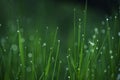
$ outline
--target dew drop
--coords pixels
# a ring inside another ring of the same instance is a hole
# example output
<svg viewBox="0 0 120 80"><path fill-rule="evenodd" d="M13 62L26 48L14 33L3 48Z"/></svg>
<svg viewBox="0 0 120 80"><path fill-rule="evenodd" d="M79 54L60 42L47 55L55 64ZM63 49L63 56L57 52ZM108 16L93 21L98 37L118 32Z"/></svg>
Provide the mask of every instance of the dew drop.
<svg viewBox="0 0 120 80"><path fill-rule="evenodd" d="M46 43L42 43L44 44L41 46L45 47L46 45Z"/></svg>
<svg viewBox="0 0 120 80"><path fill-rule="evenodd" d="M84 45L84 49L87 49L87 45Z"/></svg>
<svg viewBox="0 0 120 80"><path fill-rule="evenodd" d="M107 21L110 19L106 18L106 22Z"/></svg>
<svg viewBox="0 0 120 80"><path fill-rule="evenodd" d="M112 59L113 59L113 56L109 57Z"/></svg>
<svg viewBox="0 0 120 80"><path fill-rule="evenodd" d="M94 30L97 35L98 33L98 28L95 28Z"/></svg>
<svg viewBox="0 0 120 80"><path fill-rule="evenodd" d="M96 35L93 35L93 39L97 38L96 37Z"/></svg>
<svg viewBox="0 0 120 80"><path fill-rule="evenodd" d="M32 53L28 53L28 57L31 58L32 57Z"/></svg>
<svg viewBox="0 0 120 80"><path fill-rule="evenodd" d="M105 25L105 22L103 21L100 23L103 25Z"/></svg>
<svg viewBox="0 0 120 80"><path fill-rule="evenodd" d="M118 32L118 36L120 37L120 32Z"/></svg>
<svg viewBox="0 0 120 80"><path fill-rule="evenodd" d="M58 43L60 43L60 40L58 40Z"/></svg>
<svg viewBox="0 0 120 80"><path fill-rule="evenodd" d="M70 70L68 69L70 68L66 67L66 71Z"/></svg>
<svg viewBox="0 0 120 80"><path fill-rule="evenodd" d="M68 76L68 79L70 79L70 76Z"/></svg>
<svg viewBox="0 0 120 80"><path fill-rule="evenodd" d="M114 39L114 37L111 38Z"/></svg>
<svg viewBox="0 0 120 80"><path fill-rule="evenodd" d="M108 71L105 69L104 72L105 73Z"/></svg>
<svg viewBox="0 0 120 80"><path fill-rule="evenodd" d="M60 63L62 63L61 59L59 62Z"/></svg>
<svg viewBox="0 0 120 80"><path fill-rule="evenodd" d="M120 68L118 70L120 73Z"/></svg>
<svg viewBox="0 0 120 80"><path fill-rule="evenodd" d="M14 43L11 47L11 48L13 51L17 51L18 50L18 46L15 44Z"/></svg>
<svg viewBox="0 0 120 80"><path fill-rule="evenodd" d="M3 24L0 24L0 28L2 25Z"/></svg>
<svg viewBox="0 0 120 80"><path fill-rule="evenodd" d="M79 71L80 71L80 68L76 69Z"/></svg>
<svg viewBox="0 0 120 80"><path fill-rule="evenodd" d="M102 34L105 34L105 29L103 29L101 30Z"/></svg>
<svg viewBox="0 0 120 80"><path fill-rule="evenodd" d="M90 41L89 40L89 44L92 46L96 45L94 44L96 43L94 43Z"/></svg>
<svg viewBox="0 0 120 80"><path fill-rule="evenodd" d="M117 75L117 80L120 80L120 74Z"/></svg>
<svg viewBox="0 0 120 80"><path fill-rule="evenodd" d="M31 72L31 67L27 67L26 70L27 72Z"/></svg>
<svg viewBox="0 0 120 80"><path fill-rule="evenodd" d="M109 53L112 54L113 52L114 51L110 50Z"/></svg>
<svg viewBox="0 0 120 80"><path fill-rule="evenodd" d="M21 32L19 31L21 30L17 30L17 33Z"/></svg>
<svg viewBox="0 0 120 80"><path fill-rule="evenodd" d="M68 48L68 51L71 51L71 48Z"/></svg>

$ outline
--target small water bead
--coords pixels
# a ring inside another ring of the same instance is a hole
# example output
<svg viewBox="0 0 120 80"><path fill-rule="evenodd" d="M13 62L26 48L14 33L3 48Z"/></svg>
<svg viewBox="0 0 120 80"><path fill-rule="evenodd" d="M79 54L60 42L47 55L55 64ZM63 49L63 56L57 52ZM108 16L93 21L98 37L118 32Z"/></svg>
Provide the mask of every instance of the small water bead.
<svg viewBox="0 0 120 80"><path fill-rule="evenodd" d="M46 43L43 43L42 47L45 47L46 45Z"/></svg>
<svg viewBox="0 0 120 80"><path fill-rule="evenodd" d="M70 76L68 76L68 79L70 79Z"/></svg>
<svg viewBox="0 0 120 80"><path fill-rule="evenodd" d="M108 71L105 69L104 72L105 73Z"/></svg>
<svg viewBox="0 0 120 80"><path fill-rule="evenodd" d="M117 75L117 80L120 80L120 74Z"/></svg>
<svg viewBox="0 0 120 80"><path fill-rule="evenodd" d="M31 58L32 57L32 53L28 53L28 57Z"/></svg>
<svg viewBox="0 0 120 80"><path fill-rule="evenodd" d="M48 29L48 26L45 28Z"/></svg>
<svg viewBox="0 0 120 80"><path fill-rule="evenodd" d="M79 43L75 42L74 45L77 46L78 44Z"/></svg>
<svg viewBox="0 0 120 80"><path fill-rule="evenodd" d="M70 68L66 67L66 71L70 70L68 69Z"/></svg>
<svg viewBox="0 0 120 80"><path fill-rule="evenodd" d="M67 57L67 59L71 56L69 55L65 57Z"/></svg>
<svg viewBox="0 0 120 80"><path fill-rule="evenodd" d="M100 23L103 25L105 25L105 22L103 21Z"/></svg>
<svg viewBox="0 0 120 80"><path fill-rule="evenodd" d="M23 39L22 37L21 42L24 43L25 41L24 37Z"/></svg>
<svg viewBox="0 0 120 80"><path fill-rule="evenodd" d="M17 30L17 33L21 32L19 31L21 30Z"/></svg>
<svg viewBox="0 0 120 80"><path fill-rule="evenodd" d="M112 59L113 59L113 56L109 57Z"/></svg>
<svg viewBox="0 0 120 80"><path fill-rule="evenodd" d="M78 71L80 71L80 68L77 68Z"/></svg>
<svg viewBox="0 0 120 80"><path fill-rule="evenodd" d="M80 21L78 22L81 22L81 18L77 19Z"/></svg>
<svg viewBox="0 0 120 80"><path fill-rule="evenodd" d="M106 22L107 21L110 19L106 18Z"/></svg>
<svg viewBox="0 0 120 80"><path fill-rule="evenodd" d="M97 41L98 42L99 42L98 38Z"/></svg>
<svg viewBox="0 0 120 80"><path fill-rule="evenodd" d="M114 39L114 37L111 38Z"/></svg>
<svg viewBox="0 0 120 80"><path fill-rule="evenodd" d="M107 30L110 30L112 28L108 27Z"/></svg>
<svg viewBox="0 0 120 80"><path fill-rule="evenodd" d="M0 24L0 28L2 25L3 24Z"/></svg>
<svg viewBox="0 0 120 80"><path fill-rule="evenodd" d="M94 30L97 35L99 33L98 28L95 28Z"/></svg>
<svg viewBox="0 0 120 80"><path fill-rule="evenodd" d="M120 73L120 68L118 70Z"/></svg>
<svg viewBox="0 0 120 80"><path fill-rule="evenodd" d="M14 43L11 47L11 48L13 51L17 51L18 50L18 46L15 44Z"/></svg>
<svg viewBox="0 0 120 80"><path fill-rule="evenodd" d="M19 65L22 67L22 64Z"/></svg>
<svg viewBox="0 0 120 80"><path fill-rule="evenodd" d="M84 34L82 34L82 37L84 37Z"/></svg>
<svg viewBox="0 0 120 80"><path fill-rule="evenodd" d="M96 51L97 50L100 48L96 47Z"/></svg>
<svg viewBox="0 0 120 80"><path fill-rule="evenodd" d="M71 48L68 48L68 51L71 51Z"/></svg>
<svg viewBox="0 0 120 80"><path fill-rule="evenodd" d="M103 50L107 49L105 48L107 47L103 46Z"/></svg>
<svg viewBox="0 0 120 80"><path fill-rule="evenodd" d="M59 62L60 63L62 63L61 59Z"/></svg>
<svg viewBox="0 0 120 80"><path fill-rule="evenodd" d="M103 53L104 52L100 52L101 56Z"/></svg>
<svg viewBox="0 0 120 80"><path fill-rule="evenodd" d="M27 67L26 70L27 72L31 72L31 67Z"/></svg>
<svg viewBox="0 0 120 80"><path fill-rule="evenodd" d="M117 19L117 16L114 16L115 19Z"/></svg>
<svg viewBox="0 0 120 80"><path fill-rule="evenodd" d="M93 39L97 38L96 37L96 35L93 35Z"/></svg>
<svg viewBox="0 0 120 80"><path fill-rule="evenodd" d="M94 43L90 41L89 40L89 44L92 46L96 45L94 44L96 43Z"/></svg>
<svg viewBox="0 0 120 80"><path fill-rule="evenodd" d="M60 43L60 40L58 40L58 43Z"/></svg>
<svg viewBox="0 0 120 80"><path fill-rule="evenodd" d="M32 63L32 60L29 62Z"/></svg>
<svg viewBox="0 0 120 80"><path fill-rule="evenodd" d="M101 30L102 34L105 34L105 29L103 29Z"/></svg>
<svg viewBox="0 0 120 80"><path fill-rule="evenodd" d="M87 49L89 47L86 45L84 45L84 49Z"/></svg>
<svg viewBox="0 0 120 80"><path fill-rule="evenodd" d="M120 37L120 32L118 32L118 36Z"/></svg>
<svg viewBox="0 0 120 80"><path fill-rule="evenodd" d="M52 59L53 63L55 59L54 58L53 56Z"/></svg>
<svg viewBox="0 0 120 80"><path fill-rule="evenodd" d="M114 51L110 50L109 53L112 54L113 52Z"/></svg>
<svg viewBox="0 0 120 80"><path fill-rule="evenodd" d="M93 53L94 53L94 49L89 50Z"/></svg>

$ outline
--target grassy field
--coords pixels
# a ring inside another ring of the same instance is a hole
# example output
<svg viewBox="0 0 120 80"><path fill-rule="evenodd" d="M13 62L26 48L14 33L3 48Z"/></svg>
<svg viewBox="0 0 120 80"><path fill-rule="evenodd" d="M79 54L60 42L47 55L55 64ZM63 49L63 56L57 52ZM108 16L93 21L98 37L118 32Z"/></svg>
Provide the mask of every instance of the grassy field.
<svg viewBox="0 0 120 80"><path fill-rule="evenodd" d="M90 29L89 25L87 25L87 7L86 5L84 12L83 17L78 20L76 20L76 14L77 10L75 9L74 8L73 26L68 38L65 45L61 40L60 36L63 36L59 34L58 34L60 30L58 26L56 29L49 29L51 28L47 27L44 29L34 29L30 32L22 28L21 19L16 20L15 27L16 27L16 31L14 32L10 32L8 28L7 32L7 36L3 37L0 37L1 42L0 45L0 80L120 80L120 22L119 24L120 18L120 14L119 12L111 17L106 17L104 21L101 22L101 25L95 25L95 27ZM63 47L67 45L67 48Z"/></svg>

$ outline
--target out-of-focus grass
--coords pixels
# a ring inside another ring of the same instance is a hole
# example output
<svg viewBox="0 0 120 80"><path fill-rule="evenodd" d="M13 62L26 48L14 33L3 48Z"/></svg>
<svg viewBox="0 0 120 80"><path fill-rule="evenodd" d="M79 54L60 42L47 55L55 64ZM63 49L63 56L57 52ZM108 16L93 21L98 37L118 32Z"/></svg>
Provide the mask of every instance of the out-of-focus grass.
<svg viewBox="0 0 120 80"><path fill-rule="evenodd" d="M63 49L65 45L63 44L62 43L58 36L58 33L60 29L52 30L51 28L51 30L47 27L44 32L44 29L33 29L33 32L29 33L28 34L27 30L22 29L22 25L18 19L17 22L17 26L16 24L17 29L15 33L8 32L8 36L6 38L2 38L1 40L0 47L0 80L116 80L120 71L120 39L119 22L120 18L119 13L114 17L106 18L106 20L102 21L102 25L95 25L94 29L89 29L87 23L87 6L84 11L83 17L77 21L76 18L76 11L78 11L74 9L73 31L69 32L72 34L69 39L67 39L68 44L68 48L67 50Z"/></svg>

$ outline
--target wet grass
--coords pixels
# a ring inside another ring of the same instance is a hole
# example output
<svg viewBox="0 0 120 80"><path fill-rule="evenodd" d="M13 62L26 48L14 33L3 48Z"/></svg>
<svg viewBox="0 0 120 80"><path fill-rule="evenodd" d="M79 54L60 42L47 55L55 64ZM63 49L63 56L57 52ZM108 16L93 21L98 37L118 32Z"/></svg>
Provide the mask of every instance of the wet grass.
<svg viewBox="0 0 120 80"><path fill-rule="evenodd" d="M17 20L17 29L14 36L9 33L7 37L1 38L0 51L0 80L115 80L118 78L118 74L120 74L120 33L119 22L120 18L119 14L114 17L107 18L103 21L101 25L95 25L97 26L93 29L87 29L87 5L84 11L84 13L83 18L78 20L77 25L76 22L76 14L75 16L76 10L74 9L73 31L73 35L71 35L70 39L67 40L72 42L70 42L67 50L63 49L62 46L65 46L61 41L58 36L59 29L57 28L56 30L48 31L48 26L46 29L44 33L41 33L42 30L37 30L33 31L33 34L25 33L27 32L22 31L22 27L20 22L21 21ZM74 38L73 41L69 40ZM68 54L61 53L64 52ZM46 36L46 32L48 32L47 34Z"/></svg>

